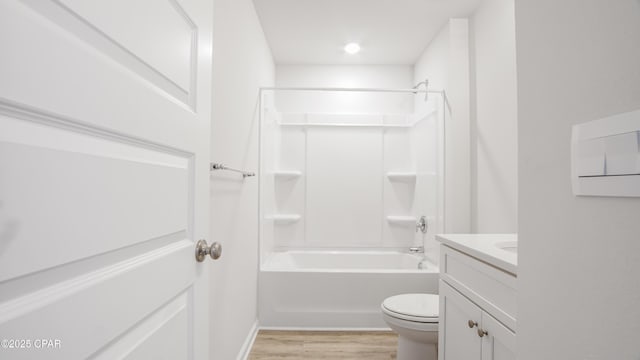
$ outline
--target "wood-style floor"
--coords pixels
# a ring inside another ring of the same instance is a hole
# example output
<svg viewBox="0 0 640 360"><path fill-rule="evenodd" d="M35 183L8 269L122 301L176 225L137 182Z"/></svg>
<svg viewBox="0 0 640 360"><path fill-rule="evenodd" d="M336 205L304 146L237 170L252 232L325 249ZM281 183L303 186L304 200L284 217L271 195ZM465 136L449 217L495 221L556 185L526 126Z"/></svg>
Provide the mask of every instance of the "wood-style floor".
<svg viewBox="0 0 640 360"><path fill-rule="evenodd" d="M318 331L284 331L260 330L249 355L249 360L301 359L310 360L316 359L367 360L383 360L396 359L397 335L392 332Z"/></svg>

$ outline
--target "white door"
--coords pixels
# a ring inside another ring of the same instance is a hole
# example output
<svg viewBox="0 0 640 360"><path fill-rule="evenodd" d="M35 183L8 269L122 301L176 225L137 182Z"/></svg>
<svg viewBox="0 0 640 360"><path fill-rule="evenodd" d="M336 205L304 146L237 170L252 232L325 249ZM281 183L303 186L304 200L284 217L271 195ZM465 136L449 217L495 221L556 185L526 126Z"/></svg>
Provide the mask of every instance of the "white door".
<svg viewBox="0 0 640 360"><path fill-rule="evenodd" d="M195 241L208 236L208 179L212 0L4 0L0 2L0 340L0 359L206 359L208 346L206 263L196 263L194 255Z"/></svg>
<svg viewBox="0 0 640 360"><path fill-rule="evenodd" d="M478 326L481 326L482 312L478 307L442 280L439 281L440 309L439 345L439 360L482 360L481 338L477 333Z"/></svg>
<svg viewBox="0 0 640 360"><path fill-rule="evenodd" d="M487 335L483 337L482 344L483 360L516 360L516 334L507 328L494 318L487 313L483 313L482 320L482 329L486 331Z"/></svg>

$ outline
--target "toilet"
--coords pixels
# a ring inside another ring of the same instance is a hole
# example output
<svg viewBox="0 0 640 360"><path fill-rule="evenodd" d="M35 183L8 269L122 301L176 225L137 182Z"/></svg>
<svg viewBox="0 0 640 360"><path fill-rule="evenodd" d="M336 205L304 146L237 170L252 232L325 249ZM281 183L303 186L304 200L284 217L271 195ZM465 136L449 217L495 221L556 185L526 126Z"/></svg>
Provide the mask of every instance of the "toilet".
<svg viewBox="0 0 640 360"><path fill-rule="evenodd" d="M390 328L398 334L397 360L437 360L438 325L439 309L439 295L427 294L402 294L386 298L381 305L382 315L384 320Z"/></svg>

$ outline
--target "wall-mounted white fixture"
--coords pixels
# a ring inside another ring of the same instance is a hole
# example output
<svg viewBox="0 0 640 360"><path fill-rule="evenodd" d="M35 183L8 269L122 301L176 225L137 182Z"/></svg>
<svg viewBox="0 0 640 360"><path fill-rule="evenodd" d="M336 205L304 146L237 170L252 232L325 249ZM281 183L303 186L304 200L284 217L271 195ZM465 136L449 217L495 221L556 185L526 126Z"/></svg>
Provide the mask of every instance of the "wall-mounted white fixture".
<svg viewBox="0 0 640 360"><path fill-rule="evenodd" d="M410 182L415 182L416 180L417 174L414 172L387 172L387 176L391 181Z"/></svg>
<svg viewBox="0 0 640 360"><path fill-rule="evenodd" d="M273 172L274 176L276 179L285 180L291 180L296 179L302 176L302 172L297 170L279 170Z"/></svg>
<svg viewBox="0 0 640 360"><path fill-rule="evenodd" d="M572 131L572 179L573 191L574 195L640 197L640 110L637 110L573 126Z"/></svg>
<svg viewBox="0 0 640 360"><path fill-rule="evenodd" d="M301 218L302 217L298 214L275 214L273 215L269 215L264 218L267 220L271 220L277 225L283 225L292 224L298 222Z"/></svg>
<svg viewBox="0 0 640 360"><path fill-rule="evenodd" d="M346 44L344 48L345 52L352 55L358 53L361 49L360 45L357 43L351 42L353 43Z"/></svg>

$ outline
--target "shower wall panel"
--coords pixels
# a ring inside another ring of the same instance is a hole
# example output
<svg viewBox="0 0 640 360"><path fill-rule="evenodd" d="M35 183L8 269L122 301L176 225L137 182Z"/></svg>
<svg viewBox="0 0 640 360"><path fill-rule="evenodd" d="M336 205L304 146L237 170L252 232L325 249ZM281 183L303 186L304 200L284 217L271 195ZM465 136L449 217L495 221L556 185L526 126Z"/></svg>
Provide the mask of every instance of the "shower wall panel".
<svg viewBox="0 0 640 360"><path fill-rule="evenodd" d="M282 224L274 226L274 246L279 247L294 247L303 246L305 241L305 180L306 176L305 165L306 132L304 128L294 127L289 128L279 127L279 139L276 152L277 156L274 172L286 173L293 172L299 172L301 176L281 176L277 177L271 189L275 196L275 213L292 216L300 216L300 219L294 222Z"/></svg>
<svg viewBox="0 0 640 360"><path fill-rule="evenodd" d="M343 247L380 246L382 242L381 220L383 212L382 185L383 170L382 157L382 129L347 128L307 128L307 139L306 186L307 190L306 211L306 241L309 246L318 247Z"/></svg>
<svg viewBox="0 0 640 360"><path fill-rule="evenodd" d="M409 176L401 180L390 178L388 174L414 174L416 168L412 148L411 134L414 128L385 128L384 133L384 156L382 160L384 168L383 181L384 190L383 194L384 200L384 217L381 219L382 223L384 246L406 247L420 244L414 244L415 236L414 226L411 224L386 221L388 217L401 216L414 217L418 214L414 210L416 203L415 193L416 189L416 178Z"/></svg>

